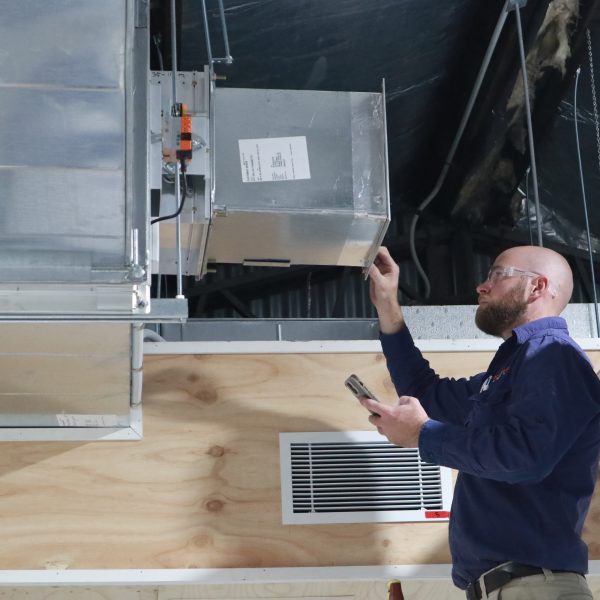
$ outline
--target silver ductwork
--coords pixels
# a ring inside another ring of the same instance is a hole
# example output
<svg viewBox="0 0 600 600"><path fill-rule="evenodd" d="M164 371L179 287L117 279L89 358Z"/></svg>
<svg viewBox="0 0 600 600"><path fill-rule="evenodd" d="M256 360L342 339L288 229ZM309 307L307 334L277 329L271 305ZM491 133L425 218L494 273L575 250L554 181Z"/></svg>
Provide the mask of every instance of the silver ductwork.
<svg viewBox="0 0 600 600"><path fill-rule="evenodd" d="M185 184L187 199L181 214L182 230L182 265L184 274L201 278L211 263L232 263L263 266L322 265L369 266L389 224L389 206L384 93L371 93L215 88L208 68L203 72L177 73L177 99L186 104L192 120L193 156L187 167ZM169 110L171 73L155 71L150 78L150 105L152 140L151 180L154 189L161 192L160 212L156 216L172 214L176 208L170 165L163 157L172 155L173 123ZM174 222L164 221L155 225L157 265L161 273L176 273L176 239Z"/></svg>
<svg viewBox="0 0 600 600"><path fill-rule="evenodd" d="M142 336L140 322L157 318L151 305L148 238L149 220L147 93L148 55L148 8L133 0L76 1L59 0L49 3L39 0L25 3L5 2L0 23L0 282L0 335L4 341L0 361L0 439L140 439L140 419Z"/></svg>
<svg viewBox="0 0 600 600"><path fill-rule="evenodd" d="M180 293L174 300L150 300L151 273L177 273L179 290L182 272L201 278L212 262L269 265L315 264L369 266L389 224L389 205L384 94L216 88L212 66L221 59L213 59L202 73L149 72L148 3L142 0L35 0L24 3L4 2L0 30L0 334L5 342L0 358L0 439L138 439L141 435L141 396L143 365L143 322L180 322L187 317L187 303ZM188 201L178 218L151 225L151 220L175 212L182 192ZM151 189L160 195L155 215L151 209ZM179 169L185 170L181 189L177 182ZM180 157L184 140L190 154Z"/></svg>

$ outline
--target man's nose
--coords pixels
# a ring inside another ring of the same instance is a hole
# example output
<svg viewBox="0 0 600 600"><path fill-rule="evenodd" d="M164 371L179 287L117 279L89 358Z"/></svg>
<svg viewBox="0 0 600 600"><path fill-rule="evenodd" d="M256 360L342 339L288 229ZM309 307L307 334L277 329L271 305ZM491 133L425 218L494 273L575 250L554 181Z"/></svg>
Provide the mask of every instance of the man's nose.
<svg viewBox="0 0 600 600"><path fill-rule="evenodd" d="M479 294L484 293L488 293L491 286L491 285L488 278L486 280L480 283L476 288L476 292Z"/></svg>

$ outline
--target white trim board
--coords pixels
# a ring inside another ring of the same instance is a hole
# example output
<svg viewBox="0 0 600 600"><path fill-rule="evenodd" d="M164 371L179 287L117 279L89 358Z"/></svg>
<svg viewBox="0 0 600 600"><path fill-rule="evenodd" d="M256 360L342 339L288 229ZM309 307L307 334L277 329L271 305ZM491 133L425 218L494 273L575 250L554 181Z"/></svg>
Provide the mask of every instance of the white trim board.
<svg viewBox="0 0 600 600"><path fill-rule="evenodd" d="M388 581L396 579L429 580L450 580L451 572L451 564L436 564L434 565L394 565L372 566L321 567L258 568L239 569L136 569L54 570L0 570L0 587L17 586L89 586L130 585L180 585L211 584L278 583L333 581ZM600 576L600 560L589 561L589 576L593 577Z"/></svg>
<svg viewBox="0 0 600 600"><path fill-rule="evenodd" d="M379 340L324 340L320 341L254 341L218 342L213 341L179 342L144 342L144 355L206 355L229 354L286 354L329 353L376 353L381 352L381 345ZM502 340L494 338L484 339L418 339L414 342L422 352L482 352L487 351L496 352ZM585 350L600 350L600 338L581 338L574 340Z"/></svg>
<svg viewBox="0 0 600 600"><path fill-rule="evenodd" d="M392 579L450 579L451 566L447 563L438 565L400 565L378 566L324 567L309 567L228 569L224 568L206 569L161 569L53 570L10 570L0 571L0 587L8 586L129 585L174 585L217 584L272 583L283 583L317 581L388 581Z"/></svg>

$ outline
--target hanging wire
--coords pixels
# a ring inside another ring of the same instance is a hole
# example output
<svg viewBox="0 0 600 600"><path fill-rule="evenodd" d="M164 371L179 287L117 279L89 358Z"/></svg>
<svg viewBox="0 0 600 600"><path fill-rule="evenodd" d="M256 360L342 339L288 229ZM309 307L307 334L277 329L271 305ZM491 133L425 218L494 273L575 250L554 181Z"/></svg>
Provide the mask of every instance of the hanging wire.
<svg viewBox="0 0 600 600"><path fill-rule="evenodd" d="M536 219L538 238L538 245L543 247L542 226L542 222L539 198L539 194L536 163L532 124L531 109L529 93L529 86L526 61L524 46L522 26L519 6L515 5L515 11L521 64L523 80L524 101L527 123L531 173L533 180L534 201L536 210Z"/></svg>
<svg viewBox="0 0 600 600"><path fill-rule="evenodd" d="M578 128L578 121L577 104L579 77L581 69L579 66L576 73L574 96L574 120L576 143L579 171L585 222L592 283L592 290L595 313L596 325L596 335L600 337L600 318L598 308L598 303L595 278L589 222L582 163L581 152ZM593 67L593 64L590 64L590 71ZM588 31L588 41L589 39L589 29Z"/></svg>
<svg viewBox="0 0 600 600"><path fill-rule="evenodd" d="M525 191L519 185L517 188L518 191L522 196L525 201L525 210L529 235L530 245L533 245L533 236L531 223L530 204L529 183L530 167L527 167L525 175Z"/></svg>
<svg viewBox="0 0 600 600"><path fill-rule="evenodd" d="M529 184L529 180L531 169L529 166L526 171L526 193L525 197L526 203L526 209L528 228L530 241L530 245L533 245L533 235L531 223L530 202Z"/></svg>
<svg viewBox="0 0 600 600"><path fill-rule="evenodd" d="M418 205L416 213L412 219L409 232L409 244L411 256L417 271L424 283L425 289L424 294L425 298L429 298L431 290L431 285L418 257L416 250L415 238L416 226L422 212L438 194L445 180L467 125L495 49L506 20L511 0L506 0L499 17L485 54L455 136L435 185L429 195Z"/></svg>

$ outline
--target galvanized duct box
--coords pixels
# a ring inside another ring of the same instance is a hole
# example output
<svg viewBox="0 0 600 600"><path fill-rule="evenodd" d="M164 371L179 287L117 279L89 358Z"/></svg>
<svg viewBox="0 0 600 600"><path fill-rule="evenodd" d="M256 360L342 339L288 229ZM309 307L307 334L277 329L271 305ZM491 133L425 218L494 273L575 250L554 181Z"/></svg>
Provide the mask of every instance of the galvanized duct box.
<svg viewBox="0 0 600 600"><path fill-rule="evenodd" d="M149 317L149 275L146 262L148 220L147 129L148 16L146 8L133 0L59 0L49 3L40 1L4 4L0 30L0 56L12 58L0 61L0 284L0 334L4 342L0 362L3 386L0 392L0 439L140 439L141 433L140 411L142 352L142 327L136 320Z"/></svg>
<svg viewBox="0 0 600 600"><path fill-rule="evenodd" d="M0 104L3 110L0 125L0 316L41 318L45 314L98 318L108 314L132 315L138 299L148 298L145 265L148 198L146 93L148 34L132 0L81 1L61 0L51 3L12 3L5 8L0 26L0 54L14 58L0 62Z"/></svg>
<svg viewBox="0 0 600 600"><path fill-rule="evenodd" d="M389 206L384 95L379 93L232 89L214 90L214 199L207 251L207 262L277 265L302 264L364 266L373 259L389 223Z"/></svg>

